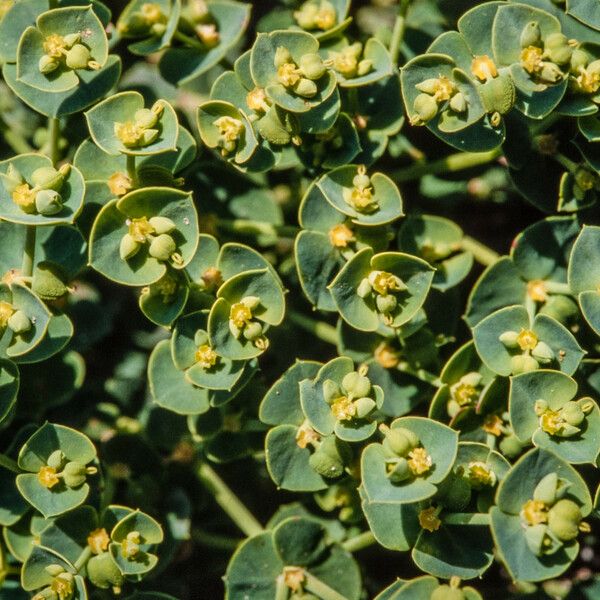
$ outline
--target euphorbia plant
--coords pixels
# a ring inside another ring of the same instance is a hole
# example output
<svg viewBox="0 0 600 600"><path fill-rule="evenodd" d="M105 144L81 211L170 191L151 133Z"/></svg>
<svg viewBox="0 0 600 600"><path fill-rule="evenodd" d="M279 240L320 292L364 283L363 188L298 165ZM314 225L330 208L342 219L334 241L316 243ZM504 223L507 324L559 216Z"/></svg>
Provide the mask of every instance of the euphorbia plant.
<svg viewBox="0 0 600 600"><path fill-rule="evenodd" d="M125 5L97 0L7 0L0 3L0 521L0 595L10 600L108 600L116 595L141 600L210 597L234 600L478 600L488 598L596 597L599 438L600 231L596 214L600 180L600 16L593 0L465 2L459 8L430 0L281 0L266 3L229 0L132 0Z"/></svg>

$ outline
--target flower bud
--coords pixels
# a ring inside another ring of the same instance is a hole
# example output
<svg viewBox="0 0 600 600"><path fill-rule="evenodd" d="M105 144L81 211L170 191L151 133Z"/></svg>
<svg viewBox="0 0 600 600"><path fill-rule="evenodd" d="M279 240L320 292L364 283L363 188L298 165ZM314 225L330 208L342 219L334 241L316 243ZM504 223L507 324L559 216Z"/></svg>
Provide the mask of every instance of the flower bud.
<svg viewBox="0 0 600 600"><path fill-rule="evenodd" d="M462 92L457 92L459 93L454 94L450 100L449 103L450 108L455 112L460 113L464 113L467 109L467 102L465 97Z"/></svg>
<svg viewBox="0 0 600 600"><path fill-rule="evenodd" d="M360 77L368 74L372 70L373 66L373 61L370 59L364 59L359 62L357 68L357 75Z"/></svg>
<svg viewBox="0 0 600 600"><path fill-rule="evenodd" d="M159 131L155 129L145 129L141 135L141 139L140 143L142 146L146 146L154 142L158 138Z"/></svg>
<svg viewBox="0 0 600 600"><path fill-rule="evenodd" d="M277 69L285 64L292 63L293 60L289 51L287 48L280 46L276 50L274 60L274 65Z"/></svg>
<svg viewBox="0 0 600 600"><path fill-rule="evenodd" d="M149 219L149 223L153 228L158 235L172 232L176 227L175 223L170 219L166 217L156 216Z"/></svg>
<svg viewBox="0 0 600 600"><path fill-rule="evenodd" d="M518 333L515 331L505 331L498 337L499 341L507 348L512 349L518 347Z"/></svg>
<svg viewBox="0 0 600 600"><path fill-rule="evenodd" d="M363 419L367 417L376 407L376 402L372 399L368 397L360 397L355 401L356 411L356 418Z"/></svg>
<svg viewBox="0 0 600 600"><path fill-rule="evenodd" d="M578 505L570 499L561 499L552 506L548 513L548 525L553 534L562 541L568 542L575 539L579 532L579 525L582 519L582 514Z"/></svg>
<svg viewBox="0 0 600 600"><path fill-rule="evenodd" d="M540 340L532 351L532 356L541 364L547 364L551 362L555 359L555 355L553 350L551 349L549 345L541 341Z"/></svg>
<svg viewBox="0 0 600 600"><path fill-rule="evenodd" d="M371 392L371 382L367 377L354 371L346 374L342 380L342 386L346 392L356 398L366 396Z"/></svg>
<svg viewBox="0 0 600 600"><path fill-rule="evenodd" d="M315 82L309 79L305 78L300 78L294 87L295 93L301 96L308 98L312 98L317 94L318 90Z"/></svg>
<svg viewBox="0 0 600 600"><path fill-rule="evenodd" d="M415 85L415 88L419 91L429 95L435 94L438 89L439 85L439 78L429 78Z"/></svg>
<svg viewBox="0 0 600 600"><path fill-rule="evenodd" d="M324 398L327 403L331 403L341 395L340 389L337 383L330 379L328 379L323 382L323 394Z"/></svg>
<svg viewBox="0 0 600 600"><path fill-rule="evenodd" d="M255 341L263 335L263 329L261 324L257 321L254 321L247 324L243 330L243 337L250 341Z"/></svg>
<svg viewBox="0 0 600 600"><path fill-rule="evenodd" d="M20 185L24 182L23 178L18 170L10 163L5 174L0 174L3 186L7 192L11 194L15 191L16 187Z"/></svg>
<svg viewBox="0 0 600 600"><path fill-rule="evenodd" d="M517 457L521 452L523 447L521 443L515 435L510 435L505 437L501 440L499 444L499 448L502 454L509 458Z"/></svg>
<svg viewBox="0 0 600 600"><path fill-rule="evenodd" d="M80 33L73 33L63 36L63 40L66 47L69 48L73 47L76 44L80 41L81 37Z"/></svg>
<svg viewBox="0 0 600 600"><path fill-rule="evenodd" d="M398 428L389 428L382 428L385 436L383 443L384 450L391 452L393 454L400 456L405 456L415 447L419 445L420 441L417 435L408 429L400 427Z"/></svg>
<svg viewBox="0 0 600 600"><path fill-rule="evenodd" d="M363 278L365 279L362 279L358 287L357 288L357 295L362 298L364 298L368 296L371 292L372 291L372 287L367 278Z"/></svg>
<svg viewBox="0 0 600 600"><path fill-rule="evenodd" d="M155 112L150 109L143 108L136 111L134 115L134 120L137 126L148 129L154 127L158 121L158 116Z"/></svg>
<svg viewBox="0 0 600 600"><path fill-rule="evenodd" d="M51 564L44 567L44 571L48 574L53 577L56 577L62 573L66 572L63 566L56 564Z"/></svg>
<svg viewBox="0 0 600 600"><path fill-rule="evenodd" d="M38 66L40 73L44 74L48 74L54 71L59 67L60 63L55 59L47 55L42 55L39 61Z"/></svg>
<svg viewBox="0 0 600 600"><path fill-rule="evenodd" d="M556 83L563 79L563 74L560 68L556 64L547 62L548 63L544 63L541 71L538 77L543 81L549 83Z"/></svg>
<svg viewBox="0 0 600 600"><path fill-rule="evenodd" d="M530 356L526 355L517 355L512 357L510 362L511 366L511 370L512 374L516 374L528 372L539 369L539 364L536 359Z"/></svg>
<svg viewBox="0 0 600 600"><path fill-rule="evenodd" d="M92 556L86 565L87 576L93 585L101 589L107 589L113 587L119 587L124 583L124 578L114 560L109 552L104 552L96 556Z"/></svg>
<svg viewBox="0 0 600 600"><path fill-rule="evenodd" d="M538 417L539 416L540 416L546 412L549 408L548 402L544 399L537 399L534 404L534 411Z"/></svg>
<svg viewBox="0 0 600 600"><path fill-rule="evenodd" d="M81 44L75 44L66 54L66 66L72 69L86 69L91 58L91 54L89 49L85 46Z"/></svg>
<svg viewBox="0 0 600 600"><path fill-rule="evenodd" d="M164 34L167 28L166 24L164 23L153 23L150 29L150 33L154 36L160 37Z"/></svg>
<svg viewBox="0 0 600 600"><path fill-rule="evenodd" d="M176 244L173 238L167 234L160 234L151 241L149 249L149 255L161 261L167 261L176 250Z"/></svg>
<svg viewBox="0 0 600 600"><path fill-rule="evenodd" d="M585 418L585 414L578 402L570 401L563 405L560 411L561 416L569 425L577 427L583 422Z"/></svg>
<svg viewBox="0 0 600 600"><path fill-rule="evenodd" d="M24 311L20 310L17 310L10 316L7 323L9 328L16 334L22 334L30 330L32 326L31 321Z"/></svg>
<svg viewBox="0 0 600 600"><path fill-rule="evenodd" d="M62 467L65 460L65 455L59 448L51 453L48 457L46 461L47 466L59 471Z"/></svg>
<svg viewBox="0 0 600 600"><path fill-rule="evenodd" d="M552 505L556 500L559 482L557 473L551 472L542 478L536 486L533 493L533 500L542 502L547 505Z"/></svg>
<svg viewBox="0 0 600 600"><path fill-rule="evenodd" d="M331 443L326 441L330 438L325 438L318 449L310 456L309 461L310 466L318 473L324 477L331 478L336 478L343 474L344 468L344 464L337 452L333 451L328 447L326 447L326 442L331 447ZM331 438L333 442L335 445L335 438Z"/></svg>
<svg viewBox="0 0 600 600"><path fill-rule="evenodd" d="M325 73L327 69L321 57L316 53L307 53L300 58L299 67L305 77L313 81L321 78Z"/></svg>
<svg viewBox="0 0 600 600"><path fill-rule="evenodd" d="M408 465L408 461L404 457L400 457L387 462L386 463L386 474L392 483L399 483L411 477L412 474Z"/></svg>
<svg viewBox="0 0 600 600"><path fill-rule="evenodd" d="M135 255L139 251L141 244L134 239L130 234L125 234L121 239L119 251L122 260L127 260Z"/></svg>
<svg viewBox="0 0 600 600"><path fill-rule="evenodd" d="M452 587L444 583L434 590L430 597L430 600L466 600L466 596L462 590L456 587Z"/></svg>
<svg viewBox="0 0 600 600"><path fill-rule="evenodd" d="M36 265L33 274L31 288L34 293L44 300L55 300L65 295L68 291L65 281L66 277L61 268L49 262L43 261Z"/></svg>
<svg viewBox="0 0 600 600"><path fill-rule="evenodd" d="M526 24L521 33L520 40L520 44L521 48L525 48L531 46L536 46L540 44L541 40L541 30L538 23L534 21L531 21Z"/></svg>
<svg viewBox="0 0 600 600"><path fill-rule="evenodd" d="M44 167L40 167L33 172L31 176L31 182L36 187L45 190L50 189L58 191L64 182L64 173L51 166Z"/></svg>
<svg viewBox="0 0 600 600"><path fill-rule="evenodd" d="M38 213L46 216L50 216L58 213L63 209L62 199L59 193L54 190L49 189L45 190L40 190L35 197L35 206Z"/></svg>
<svg viewBox="0 0 600 600"><path fill-rule="evenodd" d="M549 528L544 524L536 524L525 529L524 534L525 540L528 547L534 555L541 556L544 552L544 542Z"/></svg>
<svg viewBox="0 0 600 600"><path fill-rule="evenodd" d="M413 108L418 117L417 122L421 122L425 123L431 120L437 115L438 109L437 103L433 97L425 93L421 93L414 99Z"/></svg>
<svg viewBox="0 0 600 600"><path fill-rule="evenodd" d="M384 314L388 314L394 311L397 306L397 298L393 295L386 295L384 296L378 295L376 299L376 305L378 311Z"/></svg>
<svg viewBox="0 0 600 600"><path fill-rule="evenodd" d="M71 461L66 464L62 473L64 482L68 487L73 488L81 486L86 480L87 471L85 465L75 461Z"/></svg>

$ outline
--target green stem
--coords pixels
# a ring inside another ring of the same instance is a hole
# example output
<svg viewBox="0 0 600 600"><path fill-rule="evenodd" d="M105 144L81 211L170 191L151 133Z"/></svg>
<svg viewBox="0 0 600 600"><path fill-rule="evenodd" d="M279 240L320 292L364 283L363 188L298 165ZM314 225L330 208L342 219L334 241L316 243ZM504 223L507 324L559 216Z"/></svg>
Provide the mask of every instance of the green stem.
<svg viewBox="0 0 600 600"><path fill-rule="evenodd" d="M286 237L293 238L300 230L298 227L290 225L277 225L265 222L245 219L235 219L231 220L223 219L219 219L217 223L217 227L227 232L238 233L249 235L262 235L278 237Z"/></svg>
<svg viewBox="0 0 600 600"><path fill-rule="evenodd" d="M551 156L562 166L568 171L572 173L578 169L578 164L573 161L560 152L557 152Z"/></svg>
<svg viewBox="0 0 600 600"><path fill-rule="evenodd" d="M453 525L484 525L486 526L490 524L490 517L488 513L450 513L446 515L442 515L442 520L444 524Z"/></svg>
<svg viewBox="0 0 600 600"><path fill-rule="evenodd" d="M173 38L181 42L185 45L205 52L207 47L199 41L199 40L185 34L178 30L177 29L173 35Z"/></svg>
<svg viewBox="0 0 600 600"><path fill-rule="evenodd" d="M202 462L199 467L197 473L200 480L206 489L213 495L214 499L240 529L244 533L250 537L260 533L264 530L261 525L234 493L211 467L206 462Z"/></svg>
<svg viewBox="0 0 600 600"><path fill-rule="evenodd" d="M314 335L323 341L337 346L338 337L336 328L324 322L318 321L292 310L288 310L287 315L290 321L306 331Z"/></svg>
<svg viewBox="0 0 600 600"><path fill-rule="evenodd" d="M4 468L18 474L22 472L17 463L17 462L4 454L0 453L0 467Z"/></svg>
<svg viewBox="0 0 600 600"><path fill-rule="evenodd" d="M48 155L54 166L57 163L60 157L59 152L60 130L60 123L58 118L53 117L49 117L48 122Z"/></svg>
<svg viewBox="0 0 600 600"><path fill-rule="evenodd" d="M569 295L574 295L568 283L559 282L551 281L544 281L544 286L547 292L552 294Z"/></svg>
<svg viewBox="0 0 600 600"><path fill-rule="evenodd" d="M363 549L371 546L375 544L376 540L374 536L371 531L367 531L350 538L342 543L342 547L349 552L356 552Z"/></svg>
<svg viewBox="0 0 600 600"><path fill-rule="evenodd" d="M394 65L398 64L399 55L406 27L406 16L409 4L409 0L400 0L398 11L393 29L392 36L389 48L389 52Z"/></svg>
<svg viewBox="0 0 600 600"><path fill-rule="evenodd" d="M15 575L19 576L21 573L21 567L18 565L7 565L4 570L4 572L8 575Z"/></svg>
<svg viewBox="0 0 600 600"><path fill-rule="evenodd" d="M477 262L485 266L489 266L495 263L500 258L499 254L477 240L469 236L464 236L461 243L462 249L471 253Z"/></svg>
<svg viewBox="0 0 600 600"><path fill-rule="evenodd" d="M205 531L196 527L192 533L193 540L199 545L220 550L231 551L235 550L237 547L243 540Z"/></svg>
<svg viewBox="0 0 600 600"><path fill-rule="evenodd" d="M36 239L36 225L26 225L26 235L25 239L21 269L21 275L28 278L32 276L34 263Z"/></svg>
<svg viewBox="0 0 600 600"><path fill-rule="evenodd" d="M85 566L92 555L92 551L89 545L84 548L84 549L73 565L76 571L79 571Z"/></svg>
<svg viewBox="0 0 600 600"><path fill-rule="evenodd" d="M419 379L436 387L440 387L441 385L439 378L439 376L421 368L417 369L412 368L408 363L401 361L397 367L398 371L411 375Z"/></svg>
<svg viewBox="0 0 600 600"><path fill-rule="evenodd" d="M435 161L418 163L404 168L392 173L392 178L397 182L404 182L418 179L427 174L440 174L456 172L463 170L490 163L497 159L502 153L500 148L489 151L480 153L468 152L462 152L456 153Z"/></svg>
<svg viewBox="0 0 600 600"><path fill-rule="evenodd" d="M322 600L348 600L347 598L307 571L305 571L305 579L304 586L305 590L314 594Z"/></svg>
<svg viewBox="0 0 600 600"><path fill-rule="evenodd" d="M126 167L127 173L132 182L135 188L137 185L136 156L127 154L126 158Z"/></svg>

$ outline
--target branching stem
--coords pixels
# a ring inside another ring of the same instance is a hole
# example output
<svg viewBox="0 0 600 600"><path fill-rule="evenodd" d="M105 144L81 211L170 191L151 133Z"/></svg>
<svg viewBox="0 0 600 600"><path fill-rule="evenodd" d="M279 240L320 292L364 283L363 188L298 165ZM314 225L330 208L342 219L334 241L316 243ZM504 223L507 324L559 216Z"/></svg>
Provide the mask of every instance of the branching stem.
<svg viewBox="0 0 600 600"><path fill-rule="evenodd" d="M485 266L489 266L495 263L500 257L498 253L477 240L469 236L464 236L461 243L462 249L471 253L477 262Z"/></svg>
<svg viewBox="0 0 600 600"><path fill-rule="evenodd" d="M371 531L367 531L348 539L342 543L342 547L349 552L353 553L363 549L371 546L377 543L375 538Z"/></svg>
<svg viewBox="0 0 600 600"><path fill-rule="evenodd" d="M19 474L22 472L18 465L16 461L9 457L4 454L0 453L0 467L4 468L17 474Z"/></svg>
<svg viewBox="0 0 600 600"><path fill-rule="evenodd" d="M395 21L390 44L389 51L393 65L397 65L406 27L406 17L409 4L409 0L400 0L398 11Z"/></svg>

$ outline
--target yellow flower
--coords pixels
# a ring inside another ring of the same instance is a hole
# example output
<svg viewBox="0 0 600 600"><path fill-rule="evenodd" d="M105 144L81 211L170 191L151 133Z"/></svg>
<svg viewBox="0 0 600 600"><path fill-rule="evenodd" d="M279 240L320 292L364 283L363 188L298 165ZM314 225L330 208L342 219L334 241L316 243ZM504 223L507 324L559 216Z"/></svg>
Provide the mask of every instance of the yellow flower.
<svg viewBox="0 0 600 600"><path fill-rule="evenodd" d="M417 476L422 475L428 472L433 464L432 459L425 449L421 447L416 447L408 455L408 465L412 473Z"/></svg>
<svg viewBox="0 0 600 600"><path fill-rule="evenodd" d="M211 23L212 24L200 24L195 27L195 32L197 36L204 45L208 48L214 48L219 44L220 40L220 34L216 27L216 25Z"/></svg>
<svg viewBox="0 0 600 600"><path fill-rule="evenodd" d="M320 437L318 433L307 424L303 424L298 430L296 436L296 440L297 446L303 449L314 442L319 441Z"/></svg>
<svg viewBox="0 0 600 600"><path fill-rule="evenodd" d="M482 425L482 429L486 432L498 437L502 434L502 427L503 423L501 418L497 415L493 414L485 415L484 421Z"/></svg>
<svg viewBox="0 0 600 600"><path fill-rule="evenodd" d="M144 129L131 121L126 121L128 122L114 124L114 131L117 138L127 147L132 147L138 145L143 135Z"/></svg>
<svg viewBox="0 0 600 600"><path fill-rule="evenodd" d="M43 49L46 55L52 58L60 58L66 51L67 44L62 36L57 34L51 34L44 39L43 45Z"/></svg>
<svg viewBox="0 0 600 600"><path fill-rule="evenodd" d="M301 567L289 566L284 566L283 576L285 584L288 588L294 592L300 592L303 584L305 580L305 575L304 571Z"/></svg>
<svg viewBox="0 0 600 600"><path fill-rule="evenodd" d="M50 489L59 483L60 479L57 473L55 468L48 466L44 466L39 469L37 476L39 482L44 488Z"/></svg>
<svg viewBox="0 0 600 600"><path fill-rule="evenodd" d="M138 554L140 550L139 546L141 543L141 537L138 531L132 531L127 534L125 539L121 543L121 553L124 558L133 558Z"/></svg>
<svg viewBox="0 0 600 600"><path fill-rule="evenodd" d="M473 385L466 383L462 383L458 382L456 385L451 387L451 394L453 398L460 406L464 406L472 403L474 399L479 395L476 389Z"/></svg>
<svg viewBox="0 0 600 600"><path fill-rule="evenodd" d="M422 528L428 531L433 532L439 529L441 525L441 521L438 517L439 510L434 507L429 507L429 508L421 510L418 516L419 523Z"/></svg>
<svg viewBox="0 0 600 600"><path fill-rule="evenodd" d="M256 87L247 94L246 99L247 104L252 110L257 111L264 111L269 108L266 102L267 97L263 88Z"/></svg>
<svg viewBox="0 0 600 600"><path fill-rule="evenodd" d="M155 285L156 292L162 296L164 303L168 303L172 301L172 299L176 292L178 287L178 282L175 278L168 274L159 280Z"/></svg>
<svg viewBox="0 0 600 600"><path fill-rule="evenodd" d="M521 330L517 337L517 343L521 349L521 350L525 351L529 350L530 351L534 349L538 343L538 337L533 331L525 329L521 329Z"/></svg>
<svg viewBox="0 0 600 600"><path fill-rule="evenodd" d="M332 413L338 421L347 420L351 420L356 414L356 407L354 403L350 399L345 396L341 396L332 403L331 408Z"/></svg>
<svg viewBox="0 0 600 600"><path fill-rule="evenodd" d="M483 55L479 56L475 56L472 62L471 69L472 74L480 80L484 82L497 76L498 74L496 66L493 60L487 55Z"/></svg>
<svg viewBox="0 0 600 600"><path fill-rule="evenodd" d="M204 345L199 346L195 353L195 360L201 367L205 369L209 369L214 366L217 362L218 356L214 350L207 344L202 344Z"/></svg>
<svg viewBox="0 0 600 600"><path fill-rule="evenodd" d="M468 464L467 476L470 484L475 489L480 489L487 486L491 487L495 485L496 481L496 476L489 465L480 461L473 461Z"/></svg>
<svg viewBox="0 0 600 600"><path fill-rule="evenodd" d="M279 82L286 87L291 87L295 85L300 79L300 74L295 64L291 63L285 63L279 67L277 73Z"/></svg>
<svg viewBox="0 0 600 600"><path fill-rule="evenodd" d="M66 573L61 573L57 576L53 578L50 588L54 593L58 600L69 600L74 595L73 579L73 575L65 572Z"/></svg>
<svg viewBox="0 0 600 600"><path fill-rule="evenodd" d="M162 11L160 5L155 3L144 3L141 7L141 12L147 24L150 25L166 21L166 17Z"/></svg>
<svg viewBox="0 0 600 600"><path fill-rule="evenodd" d="M352 78L356 76L358 71L358 58L355 52L353 51L352 46L349 46L339 52L332 52L331 55L333 69L338 72L346 78Z"/></svg>
<svg viewBox="0 0 600 600"><path fill-rule="evenodd" d="M145 216L144 217L136 218L131 219L128 224L128 232L131 237L137 242L141 243L145 242L148 235L155 233L154 228L150 224Z"/></svg>
<svg viewBox="0 0 600 600"><path fill-rule="evenodd" d="M230 310L230 319L233 323L238 329L243 329L246 324L252 319L252 312L250 308L244 304L240 302L240 303L233 304Z"/></svg>
<svg viewBox="0 0 600 600"><path fill-rule="evenodd" d="M102 528L99 528L94 530L88 535L87 539L87 543L89 547L94 554L100 554L107 550L110 540L106 529Z"/></svg>
<svg viewBox="0 0 600 600"><path fill-rule="evenodd" d="M20 207L25 213L30 213L35 211L35 198L36 192L26 183L17 185L13 191L11 196L14 203Z"/></svg>
<svg viewBox="0 0 600 600"><path fill-rule="evenodd" d="M390 292L400 291L402 287L401 283L398 277L390 273L383 271L377 271L372 277L370 282L374 290L381 295L386 295Z"/></svg>
<svg viewBox="0 0 600 600"><path fill-rule="evenodd" d="M331 3L327 1L322 1L320 7L314 18L316 27L324 31L328 30L334 27L336 23L336 14L335 9Z"/></svg>
<svg viewBox="0 0 600 600"><path fill-rule="evenodd" d="M132 179L126 174L121 172L115 172L108 178L107 184L112 194L119 196L125 195L128 191L132 189L133 185Z"/></svg>
<svg viewBox="0 0 600 600"><path fill-rule="evenodd" d="M600 90L600 72L596 71L589 71L583 68L581 68L578 75L575 79L575 86L578 91L588 94L594 94Z"/></svg>
<svg viewBox="0 0 600 600"><path fill-rule="evenodd" d="M521 65L528 73L533 74L539 72L542 68L542 60L543 52L541 48L534 46L528 46L521 51Z"/></svg>
<svg viewBox="0 0 600 600"><path fill-rule="evenodd" d="M527 292L529 297L536 302L546 302L548 298L546 283L542 280L533 280L528 282L527 287Z"/></svg>
<svg viewBox="0 0 600 600"><path fill-rule="evenodd" d="M354 232L346 225L342 223L337 225L336 225L329 230L329 239L332 245L337 248L346 248L351 242L355 241Z"/></svg>
<svg viewBox="0 0 600 600"><path fill-rule="evenodd" d="M539 421L541 429L550 435L554 435L560 432L563 428L565 424L565 420L563 419L558 411L546 410L540 417Z"/></svg>
<svg viewBox="0 0 600 600"><path fill-rule="evenodd" d="M7 326L9 318L12 316L15 311L14 307L9 303L4 301L0 301L0 327L4 328Z"/></svg>
<svg viewBox="0 0 600 600"><path fill-rule="evenodd" d="M374 351L374 357L377 362L384 368L389 369L396 367L400 361L399 354L393 347L383 341Z"/></svg>
<svg viewBox="0 0 600 600"><path fill-rule="evenodd" d="M531 526L546 523L548 519L548 507L544 502L532 499L527 501L523 506L520 514L525 523Z"/></svg>
<svg viewBox="0 0 600 600"><path fill-rule="evenodd" d="M201 276L202 281L207 289L213 289L218 287L222 284L223 280L222 276L221 271L214 267L209 267Z"/></svg>
<svg viewBox="0 0 600 600"><path fill-rule="evenodd" d="M439 102L449 100L456 90L456 86L450 79L445 76L440 76L437 80L437 84L434 93L434 98Z"/></svg>

